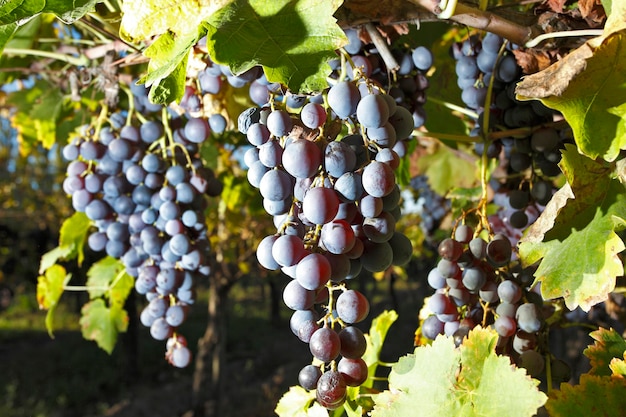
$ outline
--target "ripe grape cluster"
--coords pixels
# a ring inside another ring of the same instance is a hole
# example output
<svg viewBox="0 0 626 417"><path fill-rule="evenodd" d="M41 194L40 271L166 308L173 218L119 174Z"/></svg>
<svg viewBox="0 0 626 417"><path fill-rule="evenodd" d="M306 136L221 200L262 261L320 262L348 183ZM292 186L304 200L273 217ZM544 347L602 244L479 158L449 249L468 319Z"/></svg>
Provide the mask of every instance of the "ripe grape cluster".
<svg viewBox="0 0 626 417"><path fill-rule="evenodd" d="M385 88L397 104L409 110L412 116L416 128L423 126L426 119L426 113L423 107L427 99L426 91L430 85L426 74L433 64L434 58L431 50L423 46L411 48L400 45L392 45L390 52L398 64L398 68L394 70L386 66L380 51L372 43L365 43L360 39L358 29L347 29L346 32L349 42L343 49L350 55L347 74L348 78L353 79L359 72L373 82ZM332 77L339 79L341 75L340 59L336 59L331 65L335 68ZM356 73L354 69L360 69Z"/></svg>
<svg viewBox="0 0 626 417"><path fill-rule="evenodd" d="M265 107L248 109L241 114L238 121L240 131L245 134L251 146L244 155L249 183L260 190L265 210L274 217L277 232L262 239L257 248L257 257L260 264L270 270L281 270L292 279L283 290L284 303L293 311L290 323L293 333L308 345L316 362L303 368L298 381L305 389L316 390L317 402L329 409L337 408L345 402L346 386L359 386L368 378L367 365L362 358L366 345L364 333L354 325L364 320L369 313L369 301L358 291L348 288L347 282L364 270L371 272L383 271L393 265L406 265L412 255L412 243L394 227L401 214L401 196L394 172L406 150L406 144L415 126L412 114L357 70L351 79L338 80L321 95L307 96L299 103L285 101L282 108L275 101ZM340 131L341 126L350 126L350 132Z"/></svg>
<svg viewBox="0 0 626 417"><path fill-rule="evenodd" d="M436 266L428 273L428 283L436 291L428 300L426 306L429 315L422 323L421 334L430 340L441 334L453 337L458 346L464 338L475 325L492 326L499 335L498 352L509 355L532 376L537 376L544 370L542 331L545 325L542 297L531 289L534 280L532 268L524 269L512 262L512 247L507 237L497 234L490 237L488 241L475 234L473 228L467 225L461 225L456 228L453 236L442 241L438 248L440 258Z"/></svg>
<svg viewBox="0 0 626 417"><path fill-rule="evenodd" d="M181 119L172 121L179 126L169 138L163 124L157 120L145 121L139 128L128 124L118 130L107 125L97 130L87 127L63 149L63 155L69 162L63 188L71 197L74 210L85 213L94 227L88 238L88 246L93 250L121 260L128 274L135 277L135 289L150 301L140 315L141 322L150 329L151 336L158 340L168 340L166 358L176 367L184 367L190 362L191 356L184 337L175 331L186 319L189 307L194 301L193 280L209 275L208 258L209 244L203 211L207 207L205 196L219 194L222 188L211 170L203 166L197 154L198 145L210 135L207 120L191 118L185 122ZM138 103L142 96L137 96Z"/></svg>
<svg viewBox="0 0 626 417"><path fill-rule="evenodd" d="M561 173L558 164L565 141L570 140L571 132L560 120L559 115L538 101L522 102L515 98L515 87L523 73L513 53L517 46L504 42L503 38L488 32L482 39L475 35L460 43L452 44L451 53L456 60L457 83L462 90L462 99L467 107L476 110L478 117L472 134L479 135L482 130L485 117L485 106L489 101L489 132L517 129L515 136L505 136L487 143L477 142L475 150L481 155L485 150L488 157L495 158L503 154L509 179L500 189L508 194L507 204L503 205L507 212L500 215L507 228L523 230L532 222L534 213L550 200L554 189L552 179ZM489 84L492 88L491 96L487 97ZM526 129L526 134L518 129Z"/></svg>

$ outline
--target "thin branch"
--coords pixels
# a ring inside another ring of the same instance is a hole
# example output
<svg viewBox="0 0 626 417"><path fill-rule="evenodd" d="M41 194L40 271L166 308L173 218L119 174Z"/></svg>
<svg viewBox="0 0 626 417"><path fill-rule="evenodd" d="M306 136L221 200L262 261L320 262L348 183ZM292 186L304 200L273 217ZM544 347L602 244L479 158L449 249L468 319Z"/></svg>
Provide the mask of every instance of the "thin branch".
<svg viewBox="0 0 626 417"><path fill-rule="evenodd" d="M386 42L384 40L372 23L366 23L365 28L372 41L372 42L377 49L384 62L386 66L389 71L395 71L399 69L399 65L389 49Z"/></svg>
<svg viewBox="0 0 626 417"><path fill-rule="evenodd" d="M514 43L519 45L523 45L534 36L533 30L531 27L520 25L490 12L477 9L461 3L457 3L454 8L453 14L449 20L475 28L491 32L509 40ZM439 16L443 11L438 5L434 4L429 0L408 0L412 3L420 6L432 12Z"/></svg>

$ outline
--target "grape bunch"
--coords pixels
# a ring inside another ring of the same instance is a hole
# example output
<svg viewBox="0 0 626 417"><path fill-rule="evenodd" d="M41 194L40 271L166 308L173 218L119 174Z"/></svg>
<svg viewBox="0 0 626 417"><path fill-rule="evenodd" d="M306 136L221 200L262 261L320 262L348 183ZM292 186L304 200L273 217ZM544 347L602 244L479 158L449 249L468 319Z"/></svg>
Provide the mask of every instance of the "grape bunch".
<svg viewBox="0 0 626 417"><path fill-rule="evenodd" d="M259 189L266 212L273 216L277 232L262 239L257 248L258 262L268 270L281 270L292 279L283 290L283 301L293 312L290 322L291 329L298 338L307 343L316 362L303 368L298 379L305 389L316 390L317 401L326 408L333 409L343 405L347 386L360 386L367 378L367 366L362 357L366 344L363 332L354 325L367 318L370 303L361 292L348 288L347 282L357 277L362 269L372 272L384 271L392 265L405 265L411 258L412 244L407 237L394 229L400 216L400 190L394 174L414 127L413 117L408 109L397 105L393 98L379 89L364 76L353 80L338 81L325 92L323 101L319 95L309 97L298 107L273 105L245 110L238 119L239 128L251 145L244 155L249 183ZM352 125L352 132L328 133L340 131L332 126ZM360 90L358 84L363 84L367 87Z"/></svg>
<svg viewBox="0 0 626 417"><path fill-rule="evenodd" d="M450 200L436 193L430 186L428 182L428 177L424 175L420 175L411 179L410 184L413 191L417 194L417 198L413 197L411 192L407 190L410 194L404 200L406 208L416 213L420 216L420 227L427 237L432 237L440 225L443 219L450 211ZM413 204L409 207L406 206L409 201L413 201Z"/></svg>
<svg viewBox="0 0 626 417"><path fill-rule="evenodd" d="M423 126L426 119L426 113L423 107L427 100L426 91L430 85L426 74L433 64L434 58L432 52L422 45L412 48L393 43L390 52L398 63L398 68L393 71L386 66L379 50L372 44L366 44L360 39L358 30L348 28L345 32L350 42L343 48L350 56L347 74L349 79L354 79L360 73L378 85L384 87L397 104L409 110L413 117L415 129ZM330 63L334 70L331 76L338 80L341 73L340 60L338 59Z"/></svg>
<svg viewBox="0 0 626 417"><path fill-rule="evenodd" d="M486 102L490 101L489 118L489 131L494 132L512 129L527 128L527 133L517 133L513 136L503 136L486 144L482 141L476 143L475 151L482 155L485 145L488 158L497 158L502 152L509 177L503 188L508 192L508 200L505 209L513 209L502 216L508 228L524 230L532 221L532 215L550 200L554 190L552 179L561 173L558 165L564 144L571 139L571 131L563 121L561 116L538 101L522 102L515 98L515 87L521 78L522 72L513 53L516 46L508 43L504 44L503 38L488 32L482 39L475 35L460 43L454 43L450 51L456 60L457 85L462 89L462 99L466 106L477 111L478 116L472 135L479 135L483 128ZM487 96L490 83L492 84L492 93L489 101Z"/></svg>
<svg viewBox="0 0 626 417"><path fill-rule="evenodd" d="M491 235L487 241L470 226L463 224L457 227L452 237L444 240L438 245L439 262L428 274L428 283L435 291L424 306L428 315L423 321L420 334L430 340L441 334L452 337L458 346L475 325L490 326L500 335L497 349L500 353L509 355L532 376L539 376L544 368L544 350L546 346L542 332L545 328L544 307L542 297L531 289L534 280L532 268L523 268L512 261L513 250L510 242L506 236L499 234Z"/></svg>
<svg viewBox="0 0 626 417"><path fill-rule="evenodd" d="M140 315L141 322L150 329L151 336L159 341L168 339L166 358L176 367L184 367L190 362L191 356L184 337L175 330L183 323L194 300L193 281L209 275L208 256L210 247L203 213L207 203L205 196L220 194L221 186L211 170L203 166L197 154L199 145L210 135L207 120L193 118L186 121L172 119L172 126L179 124L169 139L162 122L148 119L139 128L128 124L118 130L108 125L96 130L87 127L63 149L63 155L69 162L63 188L71 196L73 208L79 212L84 212L94 227L87 240L88 246L93 250L121 260L128 274L135 277L135 288L138 293L144 294L149 302Z"/></svg>

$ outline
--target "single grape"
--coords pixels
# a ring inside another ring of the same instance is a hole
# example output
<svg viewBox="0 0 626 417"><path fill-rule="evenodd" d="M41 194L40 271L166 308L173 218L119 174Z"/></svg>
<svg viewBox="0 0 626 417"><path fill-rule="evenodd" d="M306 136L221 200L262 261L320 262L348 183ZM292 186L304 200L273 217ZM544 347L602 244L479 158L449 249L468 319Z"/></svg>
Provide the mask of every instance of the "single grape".
<svg viewBox="0 0 626 417"><path fill-rule="evenodd" d="M301 369L298 375L298 381L300 385L304 388L308 390L312 390L316 389L318 381L322 375L321 369L317 366L311 365L307 365Z"/></svg>
<svg viewBox="0 0 626 417"><path fill-rule="evenodd" d="M346 383L343 375L339 372L330 370L326 372L319 378L316 389L316 399L320 405L328 409L337 409L345 402L346 394Z"/></svg>
<svg viewBox="0 0 626 417"><path fill-rule="evenodd" d="M309 342L309 347L312 355L316 358L323 362L329 362L337 358L339 355L341 344L338 334L333 329L326 327L322 327L313 333Z"/></svg>
<svg viewBox="0 0 626 417"><path fill-rule="evenodd" d="M358 291L354 290L346 290L341 293L337 299L336 308L338 316L345 322L350 324L357 323L365 319L369 313L370 306L366 297Z"/></svg>

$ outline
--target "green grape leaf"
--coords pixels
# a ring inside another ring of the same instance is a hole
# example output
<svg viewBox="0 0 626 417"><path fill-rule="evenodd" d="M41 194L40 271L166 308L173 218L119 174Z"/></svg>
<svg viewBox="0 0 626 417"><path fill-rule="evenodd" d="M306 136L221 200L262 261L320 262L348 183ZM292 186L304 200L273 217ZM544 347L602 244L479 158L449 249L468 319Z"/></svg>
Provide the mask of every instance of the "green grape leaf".
<svg viewBox="0 0 626 417"><path fill-rule="evenodd" d="M40 309L46 309L47 311L45 322L47 328L50 336L53 337L53 316L65 286L71 278L71 274L67 274L65 268L59 265L54 265L46 269L45 274L38 277L37 288L37 299Z"/></svg>
<svg viewBox="0 0 626 417"><path fill-rule="evenodd" d="M601 328L589 334L595 340L594 344L587 347L583 352L585 356L589 358L591 366L588 374L603 376L607 376L611 375L611 371L609 367L610 362L615 358L622 358L626 350L626 341L618 332L613 329L607 329Z"/></svg>
<svg viewBox="0 0 626 417"><path fill-rule="evenodd" d="M614 161L622 149L626 149L626 105L623 99L626 95L626 30L621 30L590 40L561 60L541 72L527 76L518 85L516 91L519 99L539 99L547 106L561 111L572 128L575 140L581 152L593 159L601 157L608 161ZM619 28L618 23L612 23L613 30ZM613 10L612 16L618 14ZM623 15L618 18L623 21Z"/></svg>
<svg viewBox="0 0 626 417"><path fill-rule="evenodd" d="M122 18L120 28L120 36L124 39L131 42L139 42L151 38L152 36L165 34L169 31L176 35L181 35L196 31L201 22L207 19L215 12L229 4L233 0L125 0L122 4Z"/></svg>
<svg viewBox="0 0 626 417"><path fill-rule="evenodd" d="M386 310L373 319L368 334L365 334L367 345L366 350L362 358L368 366L368 374L370 377L362 386L370 389L373 386L374 382L371 377L375 375L384 341L391 325L397 320L398 314L392 310L388 311Z"/></svg>
<svg viewBox="0 0 626 417"><path fill-rule="evenodd" d="M41 258L39 270L39 273L42 274L57 263L58 260L69 259L74 250L73 246L59 246L44 254Z"/></svg>
<svg viewBox="0 0 626 417"><path fill-rule="evenodd" d="M62 225L60 231L59 246L66 246L73 247L77 257L79 266L81 265L84 259L84 245L88 235L91 222L85 214L80 212L75 212L72 216L65 220Z"/></svg>
<svg viewBox="0 0 626 417"><path fill-rule="evenodd" d="M102 0L74 0L70 1L64 0L46 0L46 6L44 7L43 12L48 12L53 13L59 17L65 24L71 24L82 17L89 12L93 11L97 3Z"/></svg>
<svg viewBox="0 0 626 417"><path fill-rule="evenodd" d="M328 61L336 56L335 50L347 43L347 38L332 15L341 4L343 0L277 0L270 2L263 0L236 0L216 13L206 22L207 32L207 47L210 55L216 62L228 65L235 74L241 73L256 65L262 65L268 80L286 85L292 91L320 91L327 87L326 77L330 72Z"/></svg>
<svg viewBox="0 0 626 417"><path fill-rule="evenodd" d="M190 51L193 46L204 33L196 30L179 35L169 32L162 35L144 51L144 55L150 59L147 74L139 80L139 83L145 83L147 87L152 86L150 93L150 98L154 103L168 104L175 100L179 102L184 93L187 64Z"/></svg>
<svg viewBox="0 0 626 417"><path fill-rule="evenodd" d="M126 273L124 265L121 261L111 257L105 257L92 265L87 273L88 280L86 286L91 299L106 296L111 304L123 305L134 284L133 278Z"/></svg>
<svg viewBox="0 0 626 417"><path fill-rule="evenodd" d="M20 0L14 1L3 2L2 6L0 6L0 24L4 25L12 23L17 23L22 20L33 16L43 11L46 1L44 0Z"/></svg>
<svg viewBox="0 0 626 417"><path fill-rule="evenodd" d="M53 13L66 23L70 24L82 17L88 12L93 10L98 0L74 0L70 1L64 0L14 0L10 1L3 1L0 7L0 25L15 23L18 25L25 23L28 19L41 13Z"/></svg>
<svg viewBox="0 0 626 417"><path fill-rule="evenodd" d="M625 248L624 243L616 232L626 227L626 186L610 176L612 171L604 165L579 154L574 146L570 145L565 148L560 165L568 181L574 199L564 199L558 193L558 210L553 207L556 203L550 203L535 225L528 230L519 247L520 257L523 263L528 265L542 260L534 275L541 283L542 296L546 299L564 297L567 307L572 310L579 306L587 312L595 304L605 300L614 287L616 277L624 273L623 265L618 255Z"/></svg>
<svg viewBox="0 0 626 417"><path fill-rule="evenodd" d="M315 391L308 391L299 386L292 386L287 393L285 393L279 401L275 409L275 413L280 417L328 417L329 415L326 409L316 402L314 402L315 398Z"/></svg>
<svg viewBox="0 0 626 417"><path fill-rule="evenodd" d="M389 375L389 391L385 391L375 397L375 406L371 417L389 417L402 415L419 416L476 417L498 417L504 415L513 417L534 415L545 402L547 397L537 389L538 381L532 379L521 369L514 368L507 357L496 355L495 348L498 336L494 330L477 328L472 330L460 349L455 348L453 339L439 335L431 345L417 347L413 353L400 359Z"/></svg>
<svg viewBox="0 0 626 417"><path fill-rule="evenodd" d="M32 88L22 90L11 94L8 99L9 103L15 106L18 110L12 118L13 124L17 129L20 141L26 145L22 151L27 152L39 142L47 149L51 148L56 141L56 126L58 117L60 116L63 105L63 98L62 94L58 88L51 88L47 82L42 80L37 82Z"/></svg>
<svg viewBox="0 0 626 417"><path fill-rule="evenodd" d="M578 385L573 386L567 383L562 383L559 390L552 390L546 407L551 417L607 417L622 416L626 407L626 379L619 377L600 376L583 374Z"/></svg>
<svg viewBox="0 0 626 417"><path fill-rule="evenodd" d="M0 26L0 52L1 54L7 44L12 38L16 31L18 27L16 23L5 24Z"/></svg>
<svg viewBox="0 0 626 417"><path fill-rule="evenodd" d="M460 152L445 145L441 145L432 153L421 156L418 160L418 167L420 172L428 177L429 183L432 189L440 195L446 195L452 188L470 188L476 186L478 182L478 177L476 172L477 166L475 159L469 159L466 154Z"/></svg>
<svg viewBox="0 0 626 417"><path fill-rule="evenodd" d="M100 348L111 354L115 346L119 332L126 332L129 318L126 311L118 304L114 304L109 307L106 306L103 299L95 299L85 304L81 310L81 317L79 321L81 328L83 337L88 340L92 340L96 342Z"/></svg>
<svg viewBox="0 0 626 417"><path fill-rule="evenodd" d="M69 260L77 257L80 265L84 259L83 247L86 239L90 222L84 213L77 212L65 220L61 226L59 242L59 246L44 254L41 259L40 264L39 273L42 274L49 268L53 266L58 260Z"/></svg>
<svg viewBox="0 0 626 417"><path fill-rule="evenodd" d="M456 374L459 370L461 358L460 351L456 349L452 340L444 337L439 337L430 345L416 348L413 354L402 357L392 368L389 378L389 391L385 391L375 397L375 405L371 415L375 417L388 417L404 415L411 416L421 415L425 416L442 415L453 416L458 415L459 408L454 391L456 383Z"/></svg>

